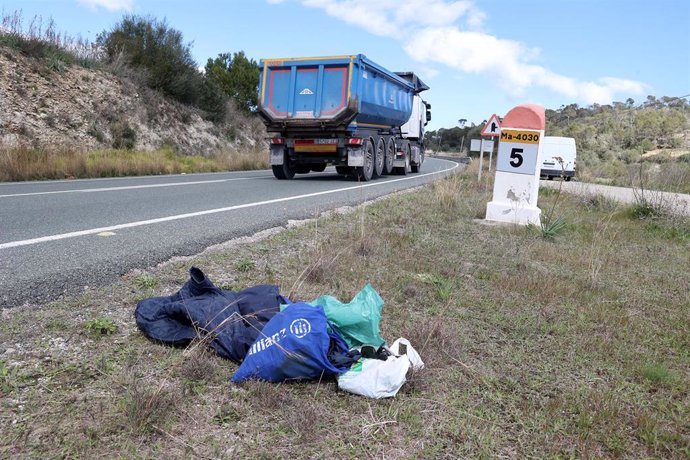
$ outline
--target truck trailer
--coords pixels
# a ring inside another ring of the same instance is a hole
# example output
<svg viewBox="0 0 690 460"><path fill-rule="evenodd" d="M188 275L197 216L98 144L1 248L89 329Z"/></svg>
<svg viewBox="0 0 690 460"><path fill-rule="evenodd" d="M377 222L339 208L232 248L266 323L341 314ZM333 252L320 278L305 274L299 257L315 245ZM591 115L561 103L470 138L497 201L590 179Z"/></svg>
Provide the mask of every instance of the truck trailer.
<svg viewBox="0 0 690 460"><path fill-rule="evenodd" d="M258 111L270 136L269 160L276 179L291 179L297 174L324 171L328 165L334 165L337 173L365 181L385 174L418 172L424 160L424 128L431 118L431 106L420 98L419 93L429 89L413 72L391 72L360 54L341 56L273 59L260 60L261 68Z"/></svg>

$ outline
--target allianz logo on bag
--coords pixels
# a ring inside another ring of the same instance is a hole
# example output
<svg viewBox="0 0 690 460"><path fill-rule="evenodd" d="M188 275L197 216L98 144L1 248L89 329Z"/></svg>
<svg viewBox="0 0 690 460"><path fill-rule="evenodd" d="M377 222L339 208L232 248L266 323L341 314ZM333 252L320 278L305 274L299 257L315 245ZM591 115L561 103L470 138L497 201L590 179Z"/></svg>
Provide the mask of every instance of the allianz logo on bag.
<svg viewBox="0 0 690 460"><path fill-rule="evenodd" d="M298 338L302 338L308 334L311 330L311 326L308 320L302 318L298 318L291 323L290 328L291 333Z"/></svg>
<svg viewBox="0 0 690 460"><path fill-rule="evenodd" d="M252 346L247 354L247 356L263 351L278 343L287 336L287 330L284 328L274 334L257 340ZM291 323L290 328L291 334L300 339L304 337L311 332L311 324L306 319L298 318Z"/></svg>

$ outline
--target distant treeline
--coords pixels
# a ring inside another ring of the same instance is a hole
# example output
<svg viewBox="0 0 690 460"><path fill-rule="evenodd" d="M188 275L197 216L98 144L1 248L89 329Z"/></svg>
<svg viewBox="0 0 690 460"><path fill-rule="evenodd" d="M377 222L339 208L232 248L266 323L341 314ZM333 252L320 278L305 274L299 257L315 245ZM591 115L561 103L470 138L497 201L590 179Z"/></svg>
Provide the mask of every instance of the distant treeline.
<svg viewBox="0 0 690 460"><path fill-rule="evenodd" d="M643 103L636 105L634 99L628 99L625 103L615 102L610 105L594 104L588 107L580 107L576 104L570 104L559 109L546 111L547 125L547 135L575 137L583 162L593 164L599 161L618 160L628 163L636 162L643 153L656 149L687 148L689 139L686 132L690 115L690 103L684 98L663 97L659 99L650 95Z"/></svg>
<svg viewBox="0 0 690 460"><path fill-rule="evenodd" d="M46 22L39 16L35 16L28 25L24 24L21 12L3 13L0 23L0 45L16 49L28 56L41 60L52 70L60 72L70 65L98 68L131 78L180 102L200 109L207 119L214 121L222 121L228 112L230 104L248 113L257 105L256 89L259 79L259 67L256 61L246 56L243 51L222 53L207 60L204 71L200 71L192 56L190 43L185 43L181 32L170 27L164 20L127 14L112 29L100 32L94 44L81 38L75 39L58 32L52 19Z"/></svg>
<svg viewBox="0 0 690 460"><path fill-rule="evenodd" d="M690 114L690 103L683 97L662 97L648 96L643 103L636 105L634 99L629 99L625 102L614 102L609 105L594 104L587 107L581 107L576 104L566 105L556 110L546 109L546 135L575 137L578 148L579 160L585 164L594 164L600 161L618 160L628 163L636 162L643 153L656 149L677 148L688 148L688 130ZM459 120L460 126L446 129L425 132L425 147L435 150L468 152L470 139L478 138L485 121L478 125L472 124L465 127L465 120Z"/></svg>

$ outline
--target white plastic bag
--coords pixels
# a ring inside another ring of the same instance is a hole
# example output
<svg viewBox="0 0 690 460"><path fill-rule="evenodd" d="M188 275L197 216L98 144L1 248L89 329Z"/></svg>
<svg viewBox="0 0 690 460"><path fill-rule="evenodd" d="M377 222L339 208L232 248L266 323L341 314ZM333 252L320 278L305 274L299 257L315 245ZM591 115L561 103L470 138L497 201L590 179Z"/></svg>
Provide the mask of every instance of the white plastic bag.
<svg viewBox="0 0 690 460"><path fill-rule="evenodd" d="M399 338L390 346L390 350L397 356L401 356L401 350L402 346L406 346L406 351L402 354L407 356L414 371L420 370L424 368L424 364L420 356L407 339L403 338Z"/></svg>
<svg viewBox="0 0 690 460"><path fill-rule="evenodd" d="M421 370L424 366L420 356L407 339L401 338L393 343L390 349L394 354L385 361L374 359L362 358L347 372L338 376L338 385L340 389L356 394L376 399L395 396L406 381L406 374L410 367L416 370ZM406 346L405 354L398 356L402 345Z"/></svg>

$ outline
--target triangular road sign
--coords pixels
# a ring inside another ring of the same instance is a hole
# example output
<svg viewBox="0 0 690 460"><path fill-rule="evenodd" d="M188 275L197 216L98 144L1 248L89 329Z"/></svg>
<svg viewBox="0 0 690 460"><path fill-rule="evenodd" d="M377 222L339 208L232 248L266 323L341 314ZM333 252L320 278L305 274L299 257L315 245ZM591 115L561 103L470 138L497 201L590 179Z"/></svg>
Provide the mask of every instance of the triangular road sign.
<svg viewBox="0 0 690 460"><path fill-rule="evenodd" d="M489 119L480 133L481 136L500 136L501 130L499 117L494 113Z"/></svg>

